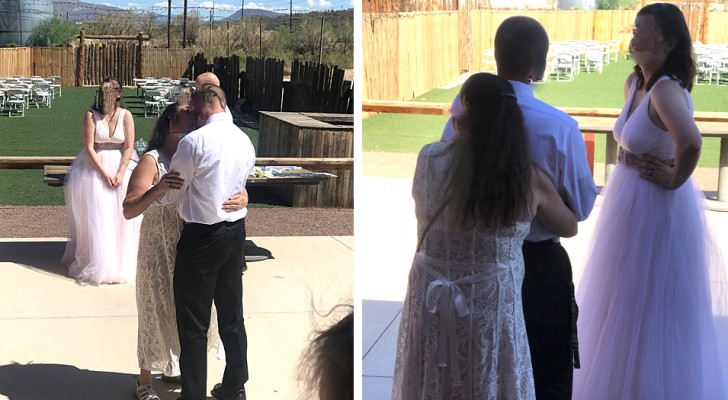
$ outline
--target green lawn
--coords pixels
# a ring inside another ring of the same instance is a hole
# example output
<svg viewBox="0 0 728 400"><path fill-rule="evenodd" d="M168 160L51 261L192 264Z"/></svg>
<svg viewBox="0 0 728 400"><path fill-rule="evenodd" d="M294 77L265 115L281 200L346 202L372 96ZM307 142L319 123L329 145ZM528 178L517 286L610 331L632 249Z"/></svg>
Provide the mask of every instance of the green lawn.
<svg viewBox="0 0 728 400"><path fill-rule="evenodd" d="M621 59L618 63L606 64L602 74L581 72L572 82L556 82L552 80L542 85L535 85L535 96L554 106L617 108L622 107L624 83L633 66L632 61ZM447 120L447 116L431 116L396 114L377 114L363 120L362 151L369 151L415 153L425 144L439 139L444 125ZM728 112L728 86L698 85L691 91L696 111L709 111ZM700 167L718 167L720 142L718 138L704 138ZM413 101L441 102L450 103L459 90L460 86L450 89L434 89L418 97ZM606 139L604 135L596 135L595 162L604 162L605 145Z"/></svg>
<svg viewBox="0 0 728 400"><path fill-rule="evenodd" d="M63 96L55 98L50 109L41 107L37 109L32 105L25 118L9 118L5 109L0 117L0 156L61 156L76 155L82 148L81 123L85 113L93 103L97 87L72 88L63 88ZM64 201L62 188L46 186L43 182L42 170L0 170L0 205L63 205ZM136 96L136 90L126 88L124 92L124 106L131 111L134 117L136 138L148 138L153 128L156 118L144 118L143 105L140 98ZM258 132L244 127L244 129L256 146Z"/></svg>

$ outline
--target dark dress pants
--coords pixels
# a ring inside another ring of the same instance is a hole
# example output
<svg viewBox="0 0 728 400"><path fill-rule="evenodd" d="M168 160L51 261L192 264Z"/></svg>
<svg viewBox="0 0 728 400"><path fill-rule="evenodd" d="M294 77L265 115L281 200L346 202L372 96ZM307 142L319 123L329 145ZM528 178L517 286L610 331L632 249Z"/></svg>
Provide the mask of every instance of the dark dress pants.
<svg viewBox="0 0 728 400"><path fill-rule="evenodd" d="M524 242L523 249L525 272L522 293L524 316L531 355L537 400L564 399L571 399L573 375L573 362L571 346L572 319L572 271L568 255L561 245L550 240L539 242Z"/></svg>
<svg viewBox="0 0 728 400"><path fill-rule="evenodd" d="M181 394L184 400L201 400L207 397L207 336L211 315L211 308L213 300L217 308L219 333L226 353L226 365L222 381L225 393L234 393L241 389L248 379L247 350L247 339L243 319L242 293L242 272L245 262L243 251L245 239L245 223L243 219L235 222L223 222L212 225L186 223L178 243L174 275L174 291L178 331L180 340L180 366L182 383Z"/></svg>

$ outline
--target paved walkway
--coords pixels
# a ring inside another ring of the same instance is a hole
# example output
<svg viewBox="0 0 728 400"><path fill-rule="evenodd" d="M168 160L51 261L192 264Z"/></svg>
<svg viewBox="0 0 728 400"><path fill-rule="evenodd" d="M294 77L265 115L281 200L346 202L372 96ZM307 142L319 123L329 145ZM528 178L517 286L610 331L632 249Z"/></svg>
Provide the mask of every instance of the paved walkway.
<svg viewBox="0 0 728 400"><path fill-rule="evenodd" d="M42 239L0 239L0 390L0 399L21 400L131 400L138 368L136 353L137 319L134 284L91 286L80 286L65 276L65 268L58 263L66 243L64 238ZM297 399L300 391L296 376L299 357L313 329L324 327L341 313L325 318L316 316L312 307L323 313L339 303L351 304L353 300L353 236L343 237L268 237L250 238L256 245L272 252L274 259L250 263L244 278L244 305L249 344L250 380L246 387L250 399ZM210 352L208 356L208 392L221 378L225 363ZM154 386L163 400L173 400L179 396L178 386L166 384L156 375Z"/></svg>
<svg viewBox="0 0 728 400"><path fill-rule="evenodd" d="M358 180L357 193L357 221L377 221L377 223L360 223L356 224L357 250L357 297L362 299L362 400L381 400L390 399L399 317L406 288L407 277L416 245L416 220L414 216L414 203L411 196L411 179L362 177ZM575 276L579 276L585 249L590 239L594 223L599 211L598 205L588 220L580 223L578 236L562 241L573 263ZM728 213L710 212L710 219L718 238L724 254L728 254Z"/></svg>

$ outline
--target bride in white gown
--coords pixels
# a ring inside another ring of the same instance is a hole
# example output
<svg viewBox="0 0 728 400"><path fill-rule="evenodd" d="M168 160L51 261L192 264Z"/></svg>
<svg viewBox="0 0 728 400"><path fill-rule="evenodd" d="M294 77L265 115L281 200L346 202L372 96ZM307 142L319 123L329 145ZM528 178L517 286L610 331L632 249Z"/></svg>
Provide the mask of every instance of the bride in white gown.
<svg viewBox="0 0 728 400"><path fill-rule="evenodd" d="M136 263L141 217L127 221L122 214L122 205L134 163L130 164L134 150L134 122L131 114L119 105L122 93L120 84L114 79L105 79L99 87L97 104L85 114L82 129L84 149L75 157L64 185L70 235L61 261L68 266L69 276L84 284L122 283L135 280Z"/></svg>

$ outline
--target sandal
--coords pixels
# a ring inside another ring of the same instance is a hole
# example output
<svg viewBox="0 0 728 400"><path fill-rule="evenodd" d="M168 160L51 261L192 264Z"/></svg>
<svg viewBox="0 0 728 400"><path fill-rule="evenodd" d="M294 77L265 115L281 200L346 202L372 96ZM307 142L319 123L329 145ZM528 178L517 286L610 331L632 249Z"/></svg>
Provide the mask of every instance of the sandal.
<svg viewBox="0 0 728 400"><path fill-rule="evenodd" d="M146 385L137 385L135 390L136 400L161 400L160 398L154 390L151 384Z"/></svg>

